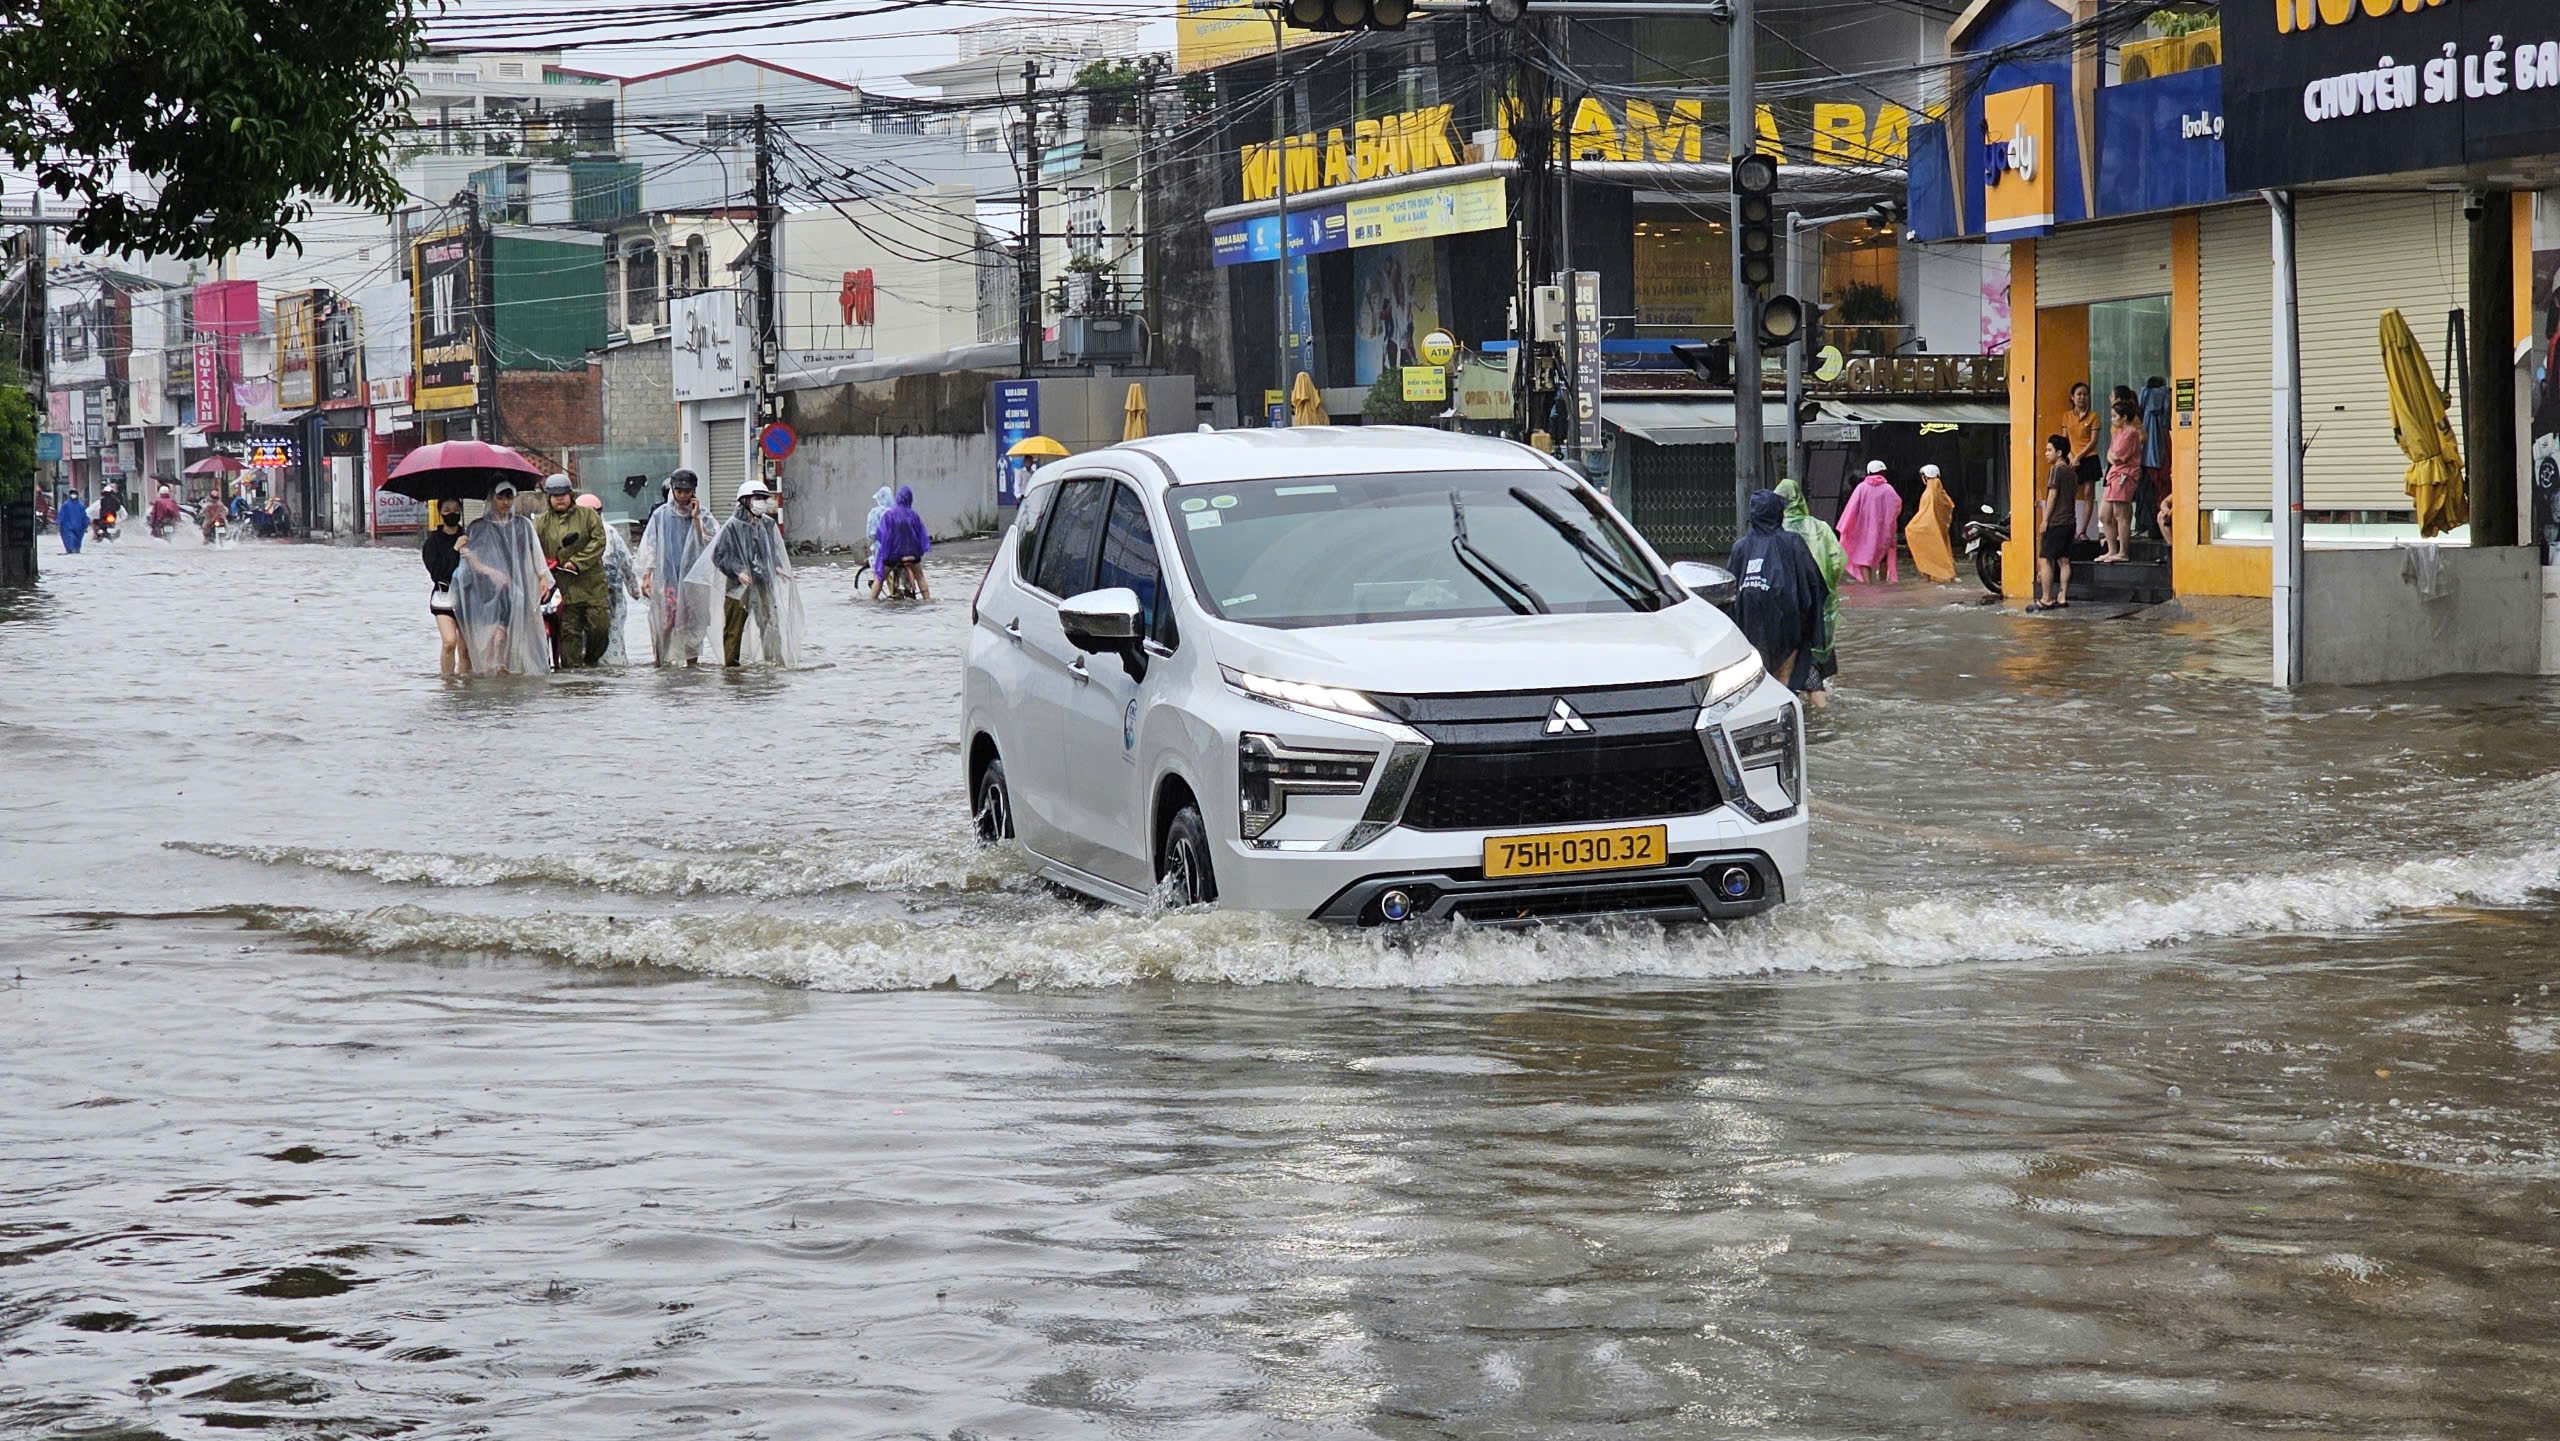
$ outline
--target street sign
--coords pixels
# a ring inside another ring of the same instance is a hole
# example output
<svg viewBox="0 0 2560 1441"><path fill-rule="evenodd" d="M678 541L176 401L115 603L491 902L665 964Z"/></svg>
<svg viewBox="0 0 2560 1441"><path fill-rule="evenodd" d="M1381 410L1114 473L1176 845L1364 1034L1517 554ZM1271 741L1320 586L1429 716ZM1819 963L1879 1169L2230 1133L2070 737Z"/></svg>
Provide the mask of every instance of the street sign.
<svg viewBox="0 0 2560 1441"><path fill-rule="evenodd" d="M1447 372L1439 364L1401 367L1402 399L1408 402L1445 402L1447 398Z"/></svg>
<svg viewBox="0 0 2560 1441"><path fill-rule="evenodd" d="M1267 425L1273 428L1285 427L1290 421L1285 396L1281 390L1267 388L1264 392L1264 403Z"/></svg>
<svg viewBox="0 0 2560 1441"><path fill-rule="evenodd" d="M777 421L764 427L760 434L759 443L761 450L767 458L777 461L787 458L797 446L797 434L786 424Z"/></svg>
<svg viewBox="0 0 2560 1441"><path fill-rule="evenodd" d="M1424 336L1418 344L1420 359L1426 364L1432 366L1446 366L1454 357L1457 345L1454 337L1446 330L1435 329Z"/></svg>
<svg viewBox="0 0 2560 1441"><path fill-rule="evenodd" d="M36 459L40 462L60 462L64 453L64 438L61 432L48 431L39 433L37 438Z"/></svg>

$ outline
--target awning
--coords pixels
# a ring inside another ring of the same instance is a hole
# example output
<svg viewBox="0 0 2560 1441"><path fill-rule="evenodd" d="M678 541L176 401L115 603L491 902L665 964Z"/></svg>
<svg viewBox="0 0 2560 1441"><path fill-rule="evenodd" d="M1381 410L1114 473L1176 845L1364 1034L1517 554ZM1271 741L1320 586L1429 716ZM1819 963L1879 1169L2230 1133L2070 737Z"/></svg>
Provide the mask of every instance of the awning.
<svg viewBox="0 0 2560 1441"><path fill-rule="evenodd" d="M1860 396L1847 399L1821 401L1822 413L1834 420L1851 424L1916 423L2005 426L2010 423L2010 412L2005 402L1963 398L1910 396Z"/></svg>
<svg viewBox="0 0 2560 1441"><path fill-rule="evenodd" d="M1626 399L1607 397L1601 407L1604 422L1638 438L1663 446L1732 444L1734 440L1735 404L1730 398ZM1773 443L1786 437L1787 409L1783 401L1763 401L1763 437ZM1805 438L1811 443L1831 443L1855 440L1856 428L1835 423L1807 425Z"/></svg>

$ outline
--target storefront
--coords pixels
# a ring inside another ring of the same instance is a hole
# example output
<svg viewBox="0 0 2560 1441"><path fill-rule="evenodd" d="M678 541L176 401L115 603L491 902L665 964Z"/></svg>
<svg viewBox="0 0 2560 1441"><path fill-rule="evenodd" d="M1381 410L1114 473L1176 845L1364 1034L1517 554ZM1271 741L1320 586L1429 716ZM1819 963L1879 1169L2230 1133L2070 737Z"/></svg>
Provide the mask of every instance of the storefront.
<svg viewBox="0 0 2560 1441"><path fill-rule="evenodd" d="M2279 238L2270 191L2289 211L2300 374L2302 538L2309 551L2390 559L2393 546L2422 539L2379 340L2384 312L2399 310L2448 394L2475 473L2496 473L2501 491L2525 485L2510 436L2528 419L2511 413L2508 339L2527 354L2537 205L2505 196L2560 173L2560 63L2542 66L2544 31L2560 38L2560 17L2535 0L2467 0L2467 4L2376 16L2356 6L2251 6L2226 8L2217 27L2170 16L2171 34L2120 34L2096 66L1993 64L1961 121L1914 128L1911 223L1922 240L2002 238L2011 243L2013 514L2033 506L2042 437L2062 431L2071 386L2085 382L2102 417L2114 387L2169 382L2167 556L2179 594L2271 595L2281 452L2272 439L2280 360L2274 303ZM1972 10L1952 36L1953 49L2035 54L2029 40L2066 22L2043 0L2009 0ZM2487 57L2502 38L2507 79L2491 93ZM2008 574L2023 577L2029 554L2021 523ZM2465 548L2473 528L2459 527L2426 538Z"/></svg>

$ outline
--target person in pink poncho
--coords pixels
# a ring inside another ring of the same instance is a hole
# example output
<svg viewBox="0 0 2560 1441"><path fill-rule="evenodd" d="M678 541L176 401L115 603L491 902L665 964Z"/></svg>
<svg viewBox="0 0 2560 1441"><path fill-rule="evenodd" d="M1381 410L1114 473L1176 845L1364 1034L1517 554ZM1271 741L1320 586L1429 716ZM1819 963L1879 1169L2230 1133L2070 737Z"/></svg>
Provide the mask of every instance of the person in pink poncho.
<svg viewBox="0 0 2560 1441"><path fill-rule="evenodd" d="M1883 461L1870 462L1865 479L1854 489L1843 508L1837 528L1852 580L1874 582L1880 568L1885 579L1898 581L1897 534L1903 502L1888 478Z"/></svg>

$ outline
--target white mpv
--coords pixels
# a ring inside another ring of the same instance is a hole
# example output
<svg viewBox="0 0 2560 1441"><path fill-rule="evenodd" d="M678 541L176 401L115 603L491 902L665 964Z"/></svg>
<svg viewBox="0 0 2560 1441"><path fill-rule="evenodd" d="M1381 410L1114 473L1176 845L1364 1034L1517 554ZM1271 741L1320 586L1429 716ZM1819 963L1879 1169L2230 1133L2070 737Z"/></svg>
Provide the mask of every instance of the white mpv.
<svg viewBox="0 0 2560 1441"><path fill-rule="evenodd" d="M1504 924L1605 915L1727 919L1769 909L1802 882L1807 848L1800 707L1718 607L1733 580L1714 566L1666 566L1587 483L1548 457L1515 443L1403 427L1307 428L1171 434L1058 461L1040 471L973 602L962 706L968 789L981 841L1019 844L1046 877L1084 894L1129 905L1209 903L1362 926L1451 918Z"/></svg>

